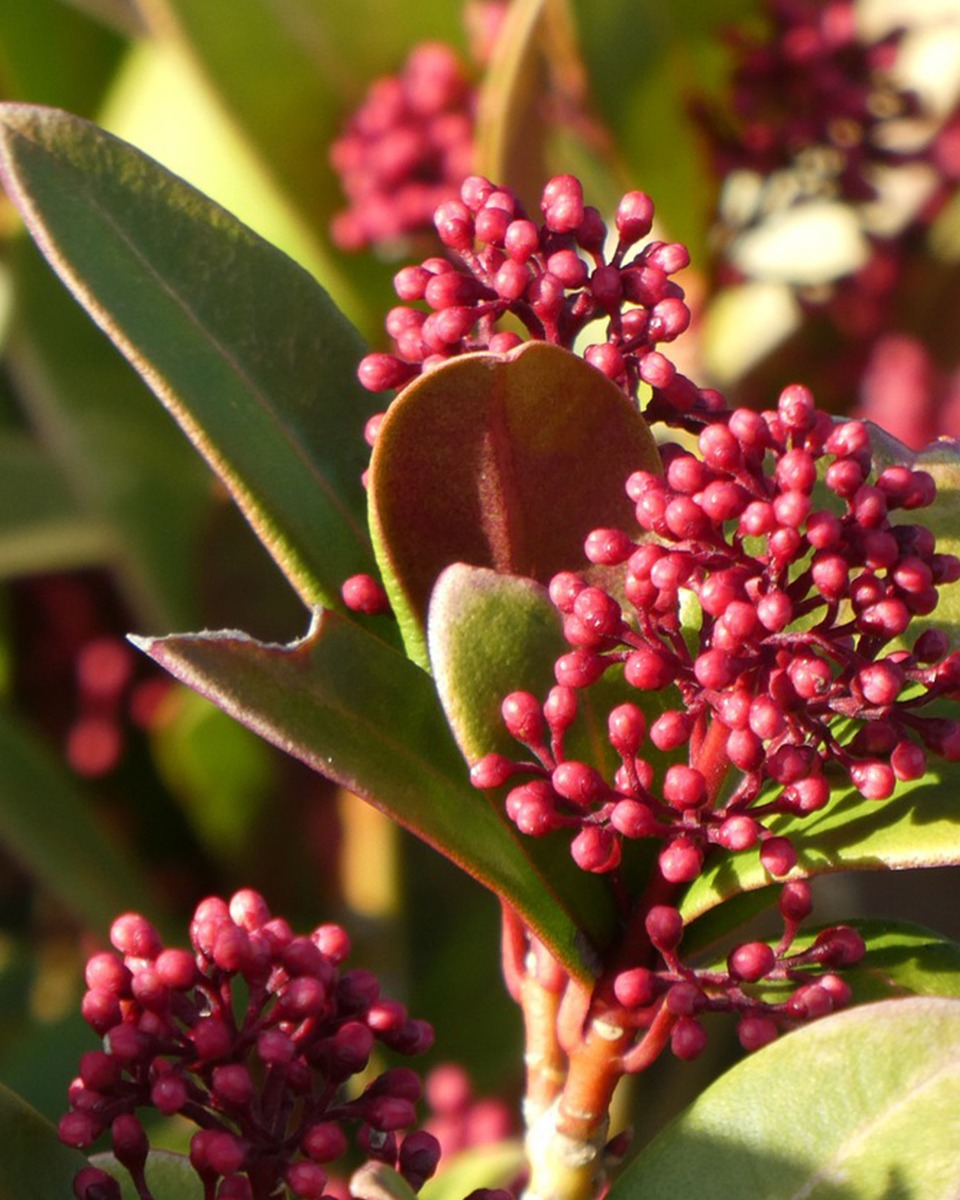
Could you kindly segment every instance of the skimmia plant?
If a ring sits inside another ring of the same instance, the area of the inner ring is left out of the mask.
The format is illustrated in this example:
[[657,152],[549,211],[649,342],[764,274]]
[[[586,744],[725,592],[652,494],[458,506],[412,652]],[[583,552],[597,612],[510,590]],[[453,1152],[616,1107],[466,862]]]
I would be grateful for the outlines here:
[[[545,127],[575,122],[593,153],[597,126],[572,84],[565,4],[474,4],[492,91],[444,44],[418,46],[397,78],[379,80],[331,148],[350,206],[332,217],[336,244],[408,251],[391,269],[396,300],[373,352],[311,275],[216,204],[129,144],[62,110],[15,102],[0,108],[0,168],[7,193],[51,267],[156,393],[229,492],[303,604],[306,634],[288,645],[232,631],[132,637],[142,654],[259,735],[407,828],[494,894],[502,916],[501,977],[524,1026],[523,1143],[469,1131],[470,1083],[452,1066],[426,1079],[433,1122],[417,1110],[425,1087],[409,1061],[432,1050],[435,1031],[350,958],[350,935],[331,922],[301,934],[253,887],[200,900],[180,943],[130,904],[87,958],[81,1014],[92,1032],[55,1130],[8,1090],[0,1092],[0,1198],[111,1200],[413,1199],[558,1200],[822,1196],[837,1200],[955,1196],[960,1185],[960,947],[921,926],[818,914],[818,875],[960,864],[960,562],[957,530],[960,454],[949,440],[912,450],[877,425],[822,409],[806,383],[784,377],[758,406],[695,381],[702,302],[684,291],[691,256],[645,190],[595,205],[577,175],[544,173],[533,193],[477,172],[499,120],[498,89],[513,92],[542,33],[560,63]],[[732,125],[696,106],[722,172],[792,173],[819,148],[830,169],[817,183],[849,205],[876,198],[870,169],[924,158],[873,139],[886,114],[916,116],[919,102],[883,80],[900,33],[855,45],[849,4],[775,4],[771,45],[742,39]],[[732,1043],[737,1060],[656,1138],[626,1095],[652,1071],[686,1072]],[[782,75],[795,103],[765,104]],[[858,292],[852,275],[828,299],[840,306]],[[114,706],[133,670],[125,659],[110,699]]]

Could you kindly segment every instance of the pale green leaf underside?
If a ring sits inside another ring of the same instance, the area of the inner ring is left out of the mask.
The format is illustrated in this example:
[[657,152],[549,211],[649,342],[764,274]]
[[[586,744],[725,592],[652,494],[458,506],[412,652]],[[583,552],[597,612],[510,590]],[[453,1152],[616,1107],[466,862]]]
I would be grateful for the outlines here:
[[[768,823],[772,833],[789,836],[799,855],[794,878],[844,870],[897,869],[960,864],[960,829],[957,822],[957,804],[960,767],[938,762],[924,779],[900,784],[894,797],[886,801],[865,800],[851,788],[842,789],[825,809],[804,818],[775,818]],[[767,886],[772,881],[761,866],[756,848],[733,855],[725,854],[690,886],[680,906],[687,921],[693,920],[735,894]]]
[[[148,1158],[146,1168],[146,1178],[152,1193],[159,1200],[202,1200],[204,1189],[201,1181],[186,1155],[166,1151],[152,1150]],[[109,1173],[120,1183],[122,1200],[140,1200],[132,1179],[126,1169],[118,1163],[112,1153],[101,1153],[91,1157],[91,1162]]]
[[912,998],[867,1005],[824,1019],[787,1036],[739,1064],[714,1084],[634,1161],[612,1187],[610,1200],[819,1200],[954,1200],[960,1192],[960,999]]

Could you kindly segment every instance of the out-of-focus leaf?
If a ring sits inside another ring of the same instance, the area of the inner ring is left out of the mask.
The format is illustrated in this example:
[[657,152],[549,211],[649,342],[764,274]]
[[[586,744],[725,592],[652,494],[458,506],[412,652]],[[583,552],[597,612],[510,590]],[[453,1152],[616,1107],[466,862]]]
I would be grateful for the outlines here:
[[537,872],[508,824],[468,782],[466,767],[446,724],[430,677],[400,654],[335,613],[319,612],[307,637],[288,647],[260,644],[241,634],[203,634],[134,641],[162,666],[268,740],[387,813],[509,902],[573,974],[588,975],[586,935],[602,943],[608,934],[602,913],[573,907],[577,898],[564,895],[553,878]]
[[179,42],[153,38],[135,43],[97,116],[97,124],[134,145],[227,209],[262,237],[285,252],[325,285],[338,307],[346,313],[363,318],[367,308],[352,279],[332,267],[318,237],[318,230],[296,209],[267,172],[202,75],[196,62]]
[[813,1023],[764,1048],[725,1074],[635,1159],[611,1187],[610,1200],[669,1200],[689,1196],[702,1200],[788,1200],[889,1200],[893,1197],[955,1200],[960,1182],[960,1000],[923,997],[862,1006]]
[[14,256],[17,302],[10,342],[10,366],[21,402],[78,500],[77,508],[98,520],[109,539],[106,556],[138,621],[183,627],[198,621],[197,570],[200,535],[210,507],[211,477],[146,388],[63,289],[26,238]]
[[711,189],[704,186],[706,157],[688,110],[691,99],[706,92],[709,96],[726,75],[725,49],[717,33],[723,26],[756,12],[756,0],[681,0],[667,5],[655,0],[575,0],[581,40],[592,90],[602,117],[611,132],[630,184],[650,193],[670,235],[689,245],[694,263],[706,261],[705,231],[712,207]]
[[633,469],[659,470],[659,456],[646,424],[616,385],[571,352],[542,342],[530,342],[503,357],[487,353],[467,355],[436,368],[409,385],[391,406],[378,432],[369,475],[371,527],[381,572],[411,657],[426,666],[423,625],[431,591],[443,568],[457,561],[546,582],[558,571],[586,566],[582,543],[588,531],[601,526],[633,528],[633,507],[624,490],[624,481]]
[[182,805],[193,828],[214,859],[229,862],[241,850],[269,794],[273,774],[271,752],[264,743],[195,693],[183,692],[171,719],[162,722],[152,735],[152,748],[159,772]]
[[23,100],[66,108],[84,115],[92,114],[122,56],[124,44],[115,34],[59,0],[30,0],[29,4],[14,0],[0,0],[0,92],[4,99]]
[[[346,204],[328,158],[331,143],[370,83],[384,73],[395,73],[415,43],[433,39],[457,43],[462,39],[461,8],[444,0],[355,0],[349,5],[320,0],[300,0],[294,5],[265,0],[140,0],[140,6],[156,38],[175,41],[198,65],[275,183],[298,211],[305,226],[323,239],[333,214]],[[383,310],[392,302],[389,281],[397,266],[368,256],[347,256],[320,250],[319,239],[313,253],[323,253],[323,273],[318,277],[367,337],[381,336]]]
[[21,433],[0,433],[0,578],[24,573],[76,567],[105,561],[113,543],[105,526],[82,511],[56,463],[35,441]]
[[200,194],[130,146],[65,113],[10,104],[0,114],[0,157],[7,186],[39,243],[65,281],[151,385],[226,484],[263,541],[305,601],[338,603],[341,580],[372,565],[362,512],[363,425],[373,406],[354,376],[361,347],[358,336],[319,287],[300,268]]
[[[851,787],[837,789],[834,797],[825,808],[806,817],[776,817],[768,823],[772,833],[789,837],[797,851],[798,864],[793,877],[806,877],[842,870],[896,869],[960,864],[960,828],[957,821],[957,790],[960,783],[960,766],[936,762],[924,778],[901,784],[894,798],[884,801],[865,800]],[[761,865],[756,849],[724,856],[690,885],[679,907],[689,922],[740,892],[766,887],[771,881]]]
[[0,713],[0,762],[4,763],[0,783],[0,843],[76,918],[90,928],[104,934],[117,913],[132,908],[156,915],[156,907],[129,855],[120,852],[97,823],[71,778],[61,769],[43,745],[6,714]]
[[353,1173],[350,1179],[350,1195],[358,1200],[415,1200],[416,1194],[407,1180],[393,1168],[382,1162],[369,1161]]
[[[145,1169],[147,1182],[153,1195],[161,1200],[202,1200],[204,1190],[202,1182],[191,1164],[188,1155],[159,1150],[151,1150]],[[120,1183],[122,1200],[140,1200],[137,1190],[128,1172],[116,1159],[112,1153],[102,1153],[91,1156],[91,1163],[112,1175]]]
[[[579,175],[579,164],[570,160],[579,139],[578,157],[583,157],[588,148],[584,141],[588,86],[577,43],[576,28],[569,0],[517,0],[506,12],[478,98],[474,171],[515,190],[529,210],[534,212],[558,154],[553,149],[565,134],[573,143],[564,148],[571,157],[558,169]],[[595,183],[593,170],[588,179],[581,175],[584,182]],[[603,203],[591,190],[591,202]]]
[[55,1127],[7,1088],[0,1085],[0,1200],[60,1200],[72,1195],[72,1177],[87,1163],[82,1154],[63,1145],[59,1140]]
[[329,214],[332,200],[330,171],[327,162],[328,148],[347,102],[355,103],[363,80],[396,68],[414,43],[430,38],[459,39],[459,10],[445,0],[426,0],[413,6],[401,0],[359,0],[348,6],[332,4],[325,0],[303,0],[295,6],[278,4],[275,0],[206,0],[201,6],[190,0],[141,0],[141,7],[156,34],[175,37],[186,44],[279,181],[314,220]]

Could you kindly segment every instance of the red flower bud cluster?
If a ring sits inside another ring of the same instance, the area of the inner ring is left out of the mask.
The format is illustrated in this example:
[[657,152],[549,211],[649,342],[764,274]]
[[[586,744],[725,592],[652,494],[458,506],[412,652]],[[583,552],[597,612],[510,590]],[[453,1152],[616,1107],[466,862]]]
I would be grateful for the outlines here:
[[354,251],[432,230],[433,213],[439,203],[457,196],[460,184],[472,167],[475,92],[466,69],[453,49],[441,43],[423,43],[414,48],[397,77],[385,77],[376,81],[331,148],[331,161],[350,206],[335,216],[330,230],[334,242],[343,250]]
[[[678,371],[658,347],[677,338],[688,326],[690,318],[683,291],[671,277],[689,263],[689,254],[682,244],[648,240],[655,210],[647,194],[631,191],[621,199],[615,218],[617,239],[608,255],[608,230],[597,209],[584,204],[582,185],[571,175],[551,178],[543,191],[541,223],[528,218],[515,194],[476,175],[464,181],[459,198],[440,205],[435,216],[436,233],[457,264],[439,256],[400,270],[393,283],[403,304],[390,311],[386,324],[396,346],[395,354],[372,354],[361,360],[359,379],[371,392],[401,387],[421,373],[457,355],[481,349],[503,354],[521,343],[517,321],[527,337],[571,348],[588,326],[602,321],[606,340],[587,346],[583,356],[635,399],[642,383],[654,392],[646,415],[664,420],[694,410],[710,414],[723,404],[715,393],[700,390]],[[507,316],[514,318],[511,329],[498,325]]]
[[[376,1042],[404,1055],[421,1054],[433,1044],[430,1025],[410,1018],[402,1005],[381,996],[377,979],[367,971],[341,968],[350,948],[348,936],[338,926],[321,925],[308,936],[296,936],[285,919],[272,917],[261,895],[244,889],[227,902],[212,896],[197,906],[190,930],[192,950],[164,948],[155,929],[141,915],[125,913],[112,924],[111,941],[117,952],[96,953],[87,963],[83,1016],[103,1039],[103,1049],[85,1053],[70,1092],[71,1110],[59,1123],[61,1141],[85,1149],[109,1129],[114,1155],[130,1173],[143,1200],[151,1196],[144,1174],[149,1145],[136,1110],[150,1107],[169,1117],[176,1113],[200,1127],[190,1144],[190,1163],[203,1182],[205,1197],[269,1200],[283,1184],[293,1196],[316,1200],[325,1193],[327,1166],[349,1148],[344,1125],[359,1125],[356,1142],[365,1154],[396,1167],[416,1189],[432,1174],[440,1155],[437,1140],[427,1133],[400,1134],[414,1122],[422,1084],[412,1069],[394,1068],[381,1073],[350,1099],[343,1087],[366,1069]],[[118,1197],[96,1170],[79,1174],[74,1188],[79,1200]]]
[[[631,967],[619,972],[613,979],[613,993],[639,1030],[650,1029],[657,1018],[668,1017],[671,1051],[684,1060],[696,1058],[706,1048],[708,1037],[701,1018],[711,1013],[732,1013],[738,1017],[738,1037],[744,1049],[751,1052],[774,1040],[782,1031],[842,1008],[852,996],[850,986],[835,972],[858,963],[866,952],[862,937],[850,927],[838,926],[821,931],[806,949],[791,952],[799,924],[812,910],[809,883],[796,881],[783,886],[779,905],[785,932],[776,947],[760,940],[741,943],[730,952],[723,968],[695,969],[684,964],[679,955],[684,923],[678,909],[662,904],[651,906],[645,917],[645,932],[655,955],[652,966]],[[642,1038],[624,1057],[624,1070],[632,1070],[634,1057],[645,1064],[649,1052]]]
[[[502,704],[506,727],[535,756],[531,763],[488,754],[471,771],[476,786],[494,787],[525,776],[507,795],[506,812],[522,831],[536,837],[561,828],[573,832],[572,855],[583,870],[609,873],[620,865],[623,839],[655,838],[662,842],[658,870],[668,884],[687,884],[698,876],[712,847],[741,851],[762,843],[761,859],[771,875],[785,875],[795,864],[791,849],[766,828],[773,815],[807,816],[829,803],[839,768],[862,796],[879,801],[892,796],[898,781],[920,778],[929,753],[960,760],[960,723],[922,713],[923,706],[958,687],[960,660],[941,633],[929,629],[904,648],[911,619],[934,611],[938,585],[960,578],[960,560],[936,552],[932,534],[919,524],[891,522],[891,513],[929,506],[936,488],[926,472],[891,466],[873,477],[869,433],[860,422],[838,423],[818,411],[805,387],[785,389],[775,412],[735,411],[700,432],[698,455],[678,446],[664,447],[665,476],[636,472],[627,482],[642,540],[610,528],[591,532],[584,547],[591,562],[623,571],[618,597],[572,573],[557,575],[549,587],[572,649],[556,661],[556,685],[543,705],[529,693],[513,693]],[[608,713],[608,739],[621,764],[612,777],[565,754],[565,736],[578,711],[578,689],[588,689],[616,665],[628,689],[658,694],[656,720],[628,698]],[[736,783],[726,782],[731,765],[740,773]],[[697,619],[684,618],[689,599]]]
[[891,75],[902,30],[871,43],[860,40],[854,0],[770,0],[768,30],[760,37],[733,29],[727,35],[738,59],[733,73],[730,117],[725,120],[714,104],[700,103],[693,110],[709,137],[718,176],[745,169],[767,177],[788,171],[796,190],[816,188],[819,193],[858,204],[876,195],[872,176],[877,164],[903,160],[903,153],[889,148],[877,133],[891,118],[912,115],[919,109],[914,96],[899,89]]

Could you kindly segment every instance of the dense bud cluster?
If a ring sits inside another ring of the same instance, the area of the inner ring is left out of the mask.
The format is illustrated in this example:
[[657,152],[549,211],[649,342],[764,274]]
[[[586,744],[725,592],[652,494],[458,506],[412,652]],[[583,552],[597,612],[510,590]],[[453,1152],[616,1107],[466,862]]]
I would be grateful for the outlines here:
[[[399,271],[393,283],[403,304],[391,310],[386,322],[396,353],[368,355],[359,366],[360,381],[373,392],[401,387],[423,371],[462,353],[483,349],[502,354],[522,343],[516,322],[528,338],[571,348],[588,326],[596,324],[604,339],[587,346],[583,357],[635,398],[642,383],[654,393],[646,414],[664,419],[693,410],[709,413],[720,404],[714,392],[702,391],[680,373],[658,347],[679,337],[691,321],[683,291],[671,277],[689,264],[685,246],[648,239],[652,229],[654,206],[644,192],[628,192],[621,200],[615,217],[616,241],[608,254],[608,230],[598,211],[584,203],[582,185],[569,174],[550,179],[542,194],[542,221],[530,220],[514,193],[476,175],[465,180],[459,198],[442,203],[435,215],[436,232],[453,259],[434,257]],[[510,329],[498,324],[508,316],[514,319]]]
[[[769,819],[784,814],[801,817],[824,808],[843,777],[866,799],[885,800],[901,781],[924,775],[927,753],[960,760],[960,723],[923,714],[923,706],[959,687],[960,659],[942,634],[930,629],[906,647],[910,621],[934,611],[940,585],[960,577],[960,561],[938,552],[928,529],[890,516],[923,508],[932,502],[936,488],[928,473],[895,466],[873,475],[869,433],[860,422],[836,423],[816,409],[807,389],[795,385],[783,391],[776,412],[737,411],[701,430],[698,455],[678,446],[663,447],[664,476],[637,471],[627,482],[642,540],[616,530],[594,530],[585,549],[592,562],[622,569],[622,603],[572,572],[556,576],[549,587],[572,649],[555,663],[557,684],[543,705],[527,692],[509,695],[502,706],[507,728],[534,756],[521,764],[493,754],[475,764],[471,777],[479,787],[499,786],[522,775],[505,800],[507,815],[529,836],[569,829],[576,863],[592,872],[613,872],[621,861],[622,839],[658,838],[660,874],[668,884],[687,884],[699,875],[711,849],[743,850],[762,844],[761,858],[770,875],[786,875],[795,862],[788,844],[768,831]],[[609,712],[608,740],[621,764],[612,779],[564,754],[565,735],[578,710],[578,690],[588,688],[615,666],[622,667],[626,691],[657,692],[660,714],[652,721],[629,699]],[[694,598],[697,621],[684,623],[683,596]],[[659,772],[653,763],[679,751],[685,756]]]
[[721,177],[742,169],[767,177],[779,177],[784,187],[788,171],[796,189],[815,186],[828,195],[858,203],[876,195],[872,175],[875,165],[903,158],[877,135],[885,121],[917,112],[916,98],[898,89],[891,75],[900,34],[894,33],[870,44],[859,38],[854,0],[770,0],[768,29],[760,36],[737,29],[727,33],[737,58],[731,86],[730,117],[725,121],[715,105],[700,104],[695,111],[711,140],[716,168]]
[[[325,1193],[328,1166],[349,1148],[344,1126],[357,1125],[356,1143],[366,1155],[396,1167],[416,1190],[432,1174],[440,1155],[437,1140],[427,1133],[401,1133],[415,1122],[421,1083],[409,1068],[389,1068],[360,1089],[352,1081],[367,1068],[376,1043],[407,1056],[425,1052],[434,1040],[429,1024],[409,1018],[403,1005],[382,997],[377,979],[367,971],[343,969],[350,941],[339,926],[321,925],[308,936],[296,936],[285,919],[272,917],[261,895],[244,889],[227,902],[212,896],[199,904],[190,927],[191,950],[164,948],[155,929],[141,915],[125,913],[112,924],[111,941],[116,951],[95,954],[87,963],[83,1016],[103,1040],[103,1049],[85,1053],[70,1092],[71,1111],[59,1122],[63,1142],[84,1149],[109,1130],[114,1155],[130,1173],[143,1200],[151,1196],[143,1173],[149,1146],[136,1110],[150,1107],[169,1117],[176,1113],[200,1127],[190,1143],[190,1161],[203,1183],[205,1200],[269,1200],[284,1185],[293,1196],[316,1200]],[[79,1200],[108,1200],[116,1194],[98,1173],[81,1172],[74,1187]]]
[[346,251],[393,242],[407,235],[430,231],[436,205],[457,195],[460,184],[472,167],[475,94],[465,68],[453,49],[441,43],[421,43],[411,52],[398,77],[385,77],[376,81],[338,139],[332,144],[330,157],[350,206],[335,216],[330,232],[336,244]]

